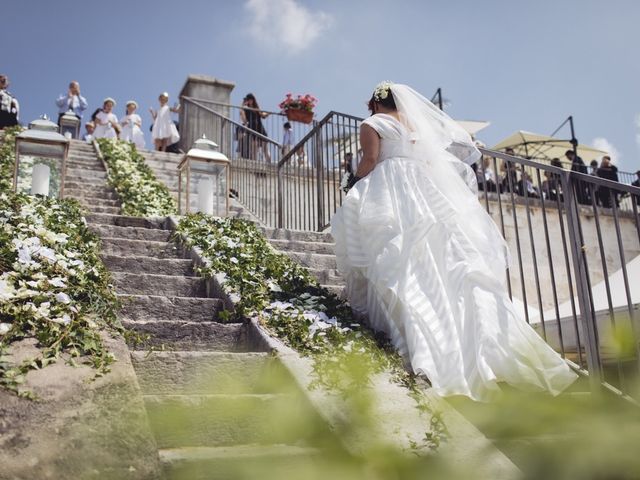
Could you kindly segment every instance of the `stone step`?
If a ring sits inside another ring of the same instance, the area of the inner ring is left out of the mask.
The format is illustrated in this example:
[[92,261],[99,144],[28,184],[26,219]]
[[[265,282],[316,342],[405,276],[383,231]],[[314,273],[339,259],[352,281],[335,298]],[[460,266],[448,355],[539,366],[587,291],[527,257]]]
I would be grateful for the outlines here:
[[335,270],[337,268],[335,256],[336,255],[295,252],[283,252],[295,261],[306,267],[313,269],[331,269]]
[[106,173],[103,169],[102,171],[92,169],[76,168],[70,168],[68,167],[66,172],[67,178],[79,177],[79,178],[100,180],[106,184]]
[[299,231],[286,229],[270,228],[261,228],[262,231],[266,238],[277,240],[293,240],[301,242],[315,242],[334,243],[333,237],[328,233],[317,232]]
[[276,358],[269,354],[261,352],[239,353],[226,352],[144,351],[132,351],[131,356],[143,394],[151,395],[180,394],[279,393],[281,383],[271,380],[285,374],[282,366]]
[[90,197],[73,195],[69,195],[65,194],[65,198],[71,198],[75,199],[90,210],[94,207],[100,206],[101,207],[119,208],[120,204],[118,200],[109,199],[105,199],[98,197]]
[[137,227],[123,227],[115,225],[108,225],[96,224],[91,227],[91,229],[102,237],[115,238],[120,238],[140,240],[156,241],[165,242],[169,241],[173,231],[160,229]]
[[101,213],[106,214],[117,215],[122,212],[120,207],[107,206],[103,206],[94,204],[89,204],[85,206],[90,212],[95,213]]
[[337,270],[333,269],[308,269],[308,272],[322,284],[336,285],[340,285],[345,283],[345,279],[341,276]]
[[321,462],[319,451],[313,448],[287,445],[239,445],[220,447],[188,447],[173,449],[159,449],[159,454],[166,480],[211,480],[252,479],[265,478],[265,472],[269,472],[267,478],[297,479],[308,478],[300,473],[318,471],[315,462]]
[[121,303],[120,318],[132,321],[143,321],[151,319],[158,321],[164,321],[211,322],[216,320],[219,311],[223,310],[223,303],[221,299],[211,298],[174,297],[155,295],[121,295],[117,295]]
[[286,251],[306,253],[317,253],[321,254],[334,255],[334,243],[315,242],[307,241],[288,240],[270,239],[269,241],[278,251]]
[[209,394],[207,395],[144,395],[143,397],[151,428],[159,449],[166,448],[202,446],[228,446],[242,444],[289,444],[302,441],[305,436],[315,432],[303,430],[313,420],[305,418],[308,413],[300,397],[292,394]]
[[65,175],[65,185],[69,184],[73,184],[75,186],[82,186],[91,187],[95,186],[99,187],[103,187],[107,186],[106,180],[104,179],[88,177],[83,175]]
[[188,297],[206,297],[206,284],[204,279],[197,277],[188,277],[168,275],[146,274],[142,274],[123,272],[112,272],[111,275],[116,289],[116,293],[133,294],[143,295],[147,294]]
[[193,266],[191,259],[161,259],[143,256],[129,256],[107,255],[103,254],[101,257],[106,267],[112,272],[127,272],[141,274],[152,274],[194,277]]
[[158,258],[183,258],[180,251],[176,245],[168,242],[160,242],[141,240],[136,240],[117,238],[102,238],[102,253],[109,255],[124,256],[142,256]]
[[105,170],[102,164],[96,161],[71,160],[68,159],[66,164],[68,171],[71,169],[75,170],[92,171],[97,171],[105,173]]
[[149,337],[139,344],[131,345],[135,350],[148,350],[152,348],[167,350],[192,351],[246,352],[248,348],[246,325],[239,323],[227,323],[192,321],[179,321],[172,319],[168,321],[144,320],[140,321],[122,320],[123,327]]
[[94,186],[96,185],[88,186],[83,184],[71,183],[66,182],[65,185],[65,195],[96,197],[108,199],[118,199],[118,196],[112,188],[107,186]]
[[101,214],[93,213],[85,217],[88,223],[107,225],[114,225],[124,227],[137,227],[155,229],[164,229],[165,221],[166,221],[165,217],[150,218],[136,217],[120,215]]

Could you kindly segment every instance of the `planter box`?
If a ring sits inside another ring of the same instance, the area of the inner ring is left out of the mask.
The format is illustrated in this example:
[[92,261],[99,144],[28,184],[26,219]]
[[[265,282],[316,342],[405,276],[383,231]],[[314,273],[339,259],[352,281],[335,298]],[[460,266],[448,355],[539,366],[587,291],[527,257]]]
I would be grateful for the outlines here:
[[297,109],[286,109],[286,115],[289,121],[294,121],[307,124],[311,123],[313,119],[313,113],[312,111]]

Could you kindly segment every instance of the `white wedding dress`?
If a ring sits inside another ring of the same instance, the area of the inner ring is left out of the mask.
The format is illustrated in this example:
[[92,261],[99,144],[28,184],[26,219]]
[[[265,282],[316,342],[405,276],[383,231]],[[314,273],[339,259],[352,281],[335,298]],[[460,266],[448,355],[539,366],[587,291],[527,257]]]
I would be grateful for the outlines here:
[[[414,371],[426,375],[437,393],[443,396],[464,395],[479,401],[488,401],[499,391],[498,382],[506,382],[518,388],[559,393],[575,380],[576,376],[558,354],[517,314],[504,285],[508,254],[506,243],[492,220],[479,203],[475,194],[448,163],[462,163],[457,160],[427,159],[417,156],[415,133],[391,115],[377,114],[363,121],[378,133],[381,139],[380,153],[375,169],[352,188],[332,220],[332,234],[335,240],[338,268],[347,280],[347,292],[352,308],[368,316],[371,327],[387,334],[402,356],[409,361]],[[437,157],[453,156],[443,150]],[[452,183],[452,176],[457,176],[457,183]]]

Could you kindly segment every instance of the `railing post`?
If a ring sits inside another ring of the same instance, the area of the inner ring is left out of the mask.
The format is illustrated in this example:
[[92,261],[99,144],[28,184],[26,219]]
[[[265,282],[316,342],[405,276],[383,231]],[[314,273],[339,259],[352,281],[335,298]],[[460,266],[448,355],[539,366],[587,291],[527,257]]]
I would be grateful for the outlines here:
[[577,199],[574,188],[574,183],[579,183],[578,179],[574,180],[572,172],[566,171],[561,175],[562,189],[564,196],[564,205],[566,214],[570,246],[574,268],[578,300],[583,333],[586,340],[585,344],[590,383],[592,392],[596,393],[600,391],[603,379],[602,366],[599,351],[599,343],[595,313],[592,308],[591,293],[586,252],[580,223]]
[[317,206],[316,204],[317,218],[317,231],[321,231],[323,227],[324,209],[323,184],[324,183],[323,174],[323,168],[324,160],[322,154],[322,128],[315,134],[314,143],[314,158],[315,162],[317,187],[316,190],[317,193],[316,198]]
[[278,163],[276,172],[277,174],[277,202],[276,206],[277,210],[277,228],[284,228],[283,222],[284,216],[284,204],[283,187],[282,170],[282,166]]

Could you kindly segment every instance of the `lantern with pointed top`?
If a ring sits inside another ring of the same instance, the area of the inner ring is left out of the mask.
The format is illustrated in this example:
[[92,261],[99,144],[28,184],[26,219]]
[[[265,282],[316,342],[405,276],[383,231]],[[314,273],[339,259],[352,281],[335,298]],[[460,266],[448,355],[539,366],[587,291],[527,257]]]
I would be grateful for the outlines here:
[[58,126],[44,117],[31,122],[28,129],[16,136],[16,149],[14,173],[14,191],[18,193],[25,193],[35,195],[41,195],[58,198],[62,198],[64,194],[64,179],[66,171],[66,162],[70,141],[58,132]]
[[179,210],[180,214],[200,212],[217,216],[227,216],[229,207],[229,159],[219,151],[218,145],[204,136],[195,142],[192,147],[185,155],[178,167],[179,171]]

